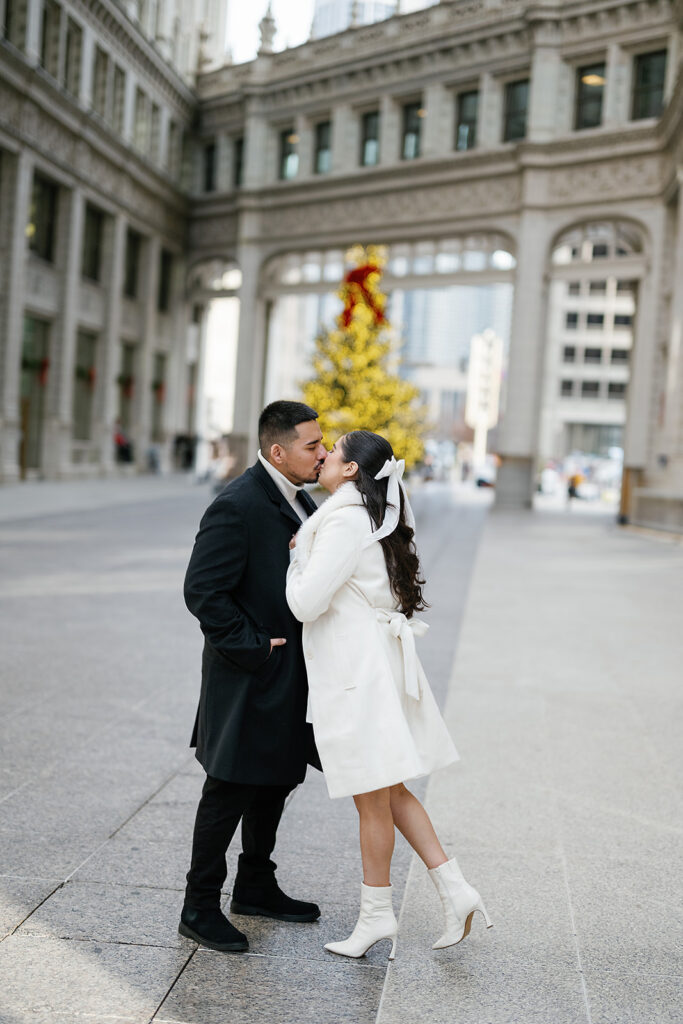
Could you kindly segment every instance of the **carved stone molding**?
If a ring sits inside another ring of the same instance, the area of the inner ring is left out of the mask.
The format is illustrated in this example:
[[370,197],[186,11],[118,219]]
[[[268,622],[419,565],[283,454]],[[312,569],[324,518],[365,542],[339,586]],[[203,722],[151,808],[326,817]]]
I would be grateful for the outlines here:
[[580,202],[629,198],[658,194],[662,186],[662,164],[659,156],[606,161],[553,170],[548,188],[548,199],[552,202]]

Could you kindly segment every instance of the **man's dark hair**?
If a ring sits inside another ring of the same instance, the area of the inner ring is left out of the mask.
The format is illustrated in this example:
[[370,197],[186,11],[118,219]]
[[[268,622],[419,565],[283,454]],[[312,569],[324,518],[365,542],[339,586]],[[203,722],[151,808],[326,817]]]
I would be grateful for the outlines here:
[[298,424],[317,419],[319,414],[310,407],[300,402],[281,400],[270,403],[262,412],[259,418],[258,431],[260,449],[266,458],[273,443],[285,446],[293,441],[296,436],[296,428]]

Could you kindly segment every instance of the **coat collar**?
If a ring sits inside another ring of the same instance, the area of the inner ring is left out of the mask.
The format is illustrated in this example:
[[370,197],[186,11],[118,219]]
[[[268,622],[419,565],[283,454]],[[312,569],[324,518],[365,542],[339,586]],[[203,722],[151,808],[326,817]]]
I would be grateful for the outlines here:
[[304,563],[308,560],[316,533],[322,523],[333,512],[344,507],[363,505],[362,496],[353,482],[349,481],[338,488],[302,525],[297,535],[296,554],[297,560]]
[[[254,478],[261,486],[274,504],[278,505],[282,514],[298,527],[301,525],[301,520],[296,514],[294,510],[269,474],[258,460],[249,471]],[[315,512],[317,506],[306,492],[302,490],[302,500],[311,513]]]

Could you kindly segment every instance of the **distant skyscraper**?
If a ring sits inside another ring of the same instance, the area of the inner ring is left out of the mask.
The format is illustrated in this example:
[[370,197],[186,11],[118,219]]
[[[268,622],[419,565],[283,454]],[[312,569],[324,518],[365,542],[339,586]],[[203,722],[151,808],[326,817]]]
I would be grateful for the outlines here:
[[[353,4],[352,0],[315,0],[314,15],[311,36],[316,38],[333,34],[344,30],[351,25]],[[396,0],[360,0],[357,4],[358,14],[358,24],[369,24],[389,17],[396,12]]]

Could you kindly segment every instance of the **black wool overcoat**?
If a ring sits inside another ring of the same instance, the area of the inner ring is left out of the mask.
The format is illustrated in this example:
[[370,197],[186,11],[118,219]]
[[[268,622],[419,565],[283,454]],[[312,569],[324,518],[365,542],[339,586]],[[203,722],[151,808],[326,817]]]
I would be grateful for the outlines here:
[[[308,692],[300,625],[289,610],[284,592],[289,561],[289,541],[300,525],[298,517],[259,461],[232,482],[216,497],[202,518],[185,578],[184,596],[188,608],[199,621],[204,637],[200,699],[191,745],[196,747],[196,757],[210,776],[229,781],[265,785],[294,785],[304,780],[307,762],[320,768],[311,725],[305,722]],[[270,649],[270,638],[285,637],[287,644]],[[304,491],[301,498],[312,513],[315,503]]]

